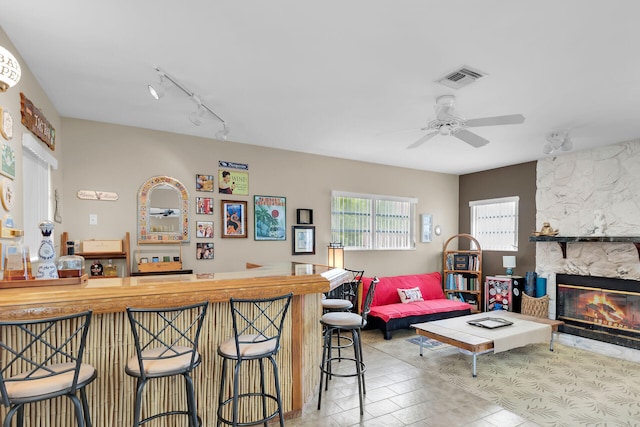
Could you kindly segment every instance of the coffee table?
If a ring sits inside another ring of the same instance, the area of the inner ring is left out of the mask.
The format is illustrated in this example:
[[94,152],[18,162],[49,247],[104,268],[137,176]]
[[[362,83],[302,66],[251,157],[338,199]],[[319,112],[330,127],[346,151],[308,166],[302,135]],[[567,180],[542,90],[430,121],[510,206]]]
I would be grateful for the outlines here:
[[[421,337],[428,337],[470,352],[473,357],[472,376],[477,377],[477,355],[489,352],[496,352],[496,342],[500,342],[497,351],[504,351],[510,348],[518,347],[533,343],[540,342],[542,336],[550,336],[550,351],[553,351],[554,334],[558,331],[558,327],[564,323],[563,321],[534,317],[500,310],[422,323],[411,325]],[[501,318],[514,324],[494,329],[472,326],[466,323],[470,320],[477,320],[485,318]],[[423,356],[422,338],[420,348],[420,355]]]

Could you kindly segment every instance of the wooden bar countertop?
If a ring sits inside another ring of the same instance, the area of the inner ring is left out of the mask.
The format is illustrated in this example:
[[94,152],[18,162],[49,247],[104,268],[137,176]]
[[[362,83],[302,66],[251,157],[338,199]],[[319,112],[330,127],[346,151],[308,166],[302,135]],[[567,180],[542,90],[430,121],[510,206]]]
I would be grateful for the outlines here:
[[286,262],[277,264],[262,266],[247,263],[247,270],[236,272],[115,278],[100,278],[90,279],[85,283],[73,285],[42,286],[4,289],[0,283],[0,317],[5,320],[57,316],[91,309],[95,314],[121,312],[125,310],[127,306],[146,307],[150,308],[194,303],[206,300],[210,302],[219,302],[228,301],[231,297],[244,298],[260,298],[276,296],[292,292],[296,295],[326,292],[344,281],[346,277],[346,271],[321,265]]

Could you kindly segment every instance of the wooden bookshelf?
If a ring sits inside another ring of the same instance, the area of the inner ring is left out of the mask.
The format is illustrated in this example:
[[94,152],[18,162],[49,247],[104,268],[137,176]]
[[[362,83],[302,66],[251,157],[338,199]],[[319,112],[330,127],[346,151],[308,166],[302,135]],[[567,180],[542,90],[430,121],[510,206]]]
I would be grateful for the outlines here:
[[[474,237],[468,234],[456,234],[448,239],[445,243],[443,254],[443,288],[445,295],[448,299],[453,299],[463,301],[472,305],[472,312],[481,312],[483,307],[482,300],[483,291],[482,270],[482,251],[478,242]],[[454,242],[458,243],[458,248],[462,240],[467,240],[469,244],[469,248],[473,247],[472,242],[476,249],[453,249]]]

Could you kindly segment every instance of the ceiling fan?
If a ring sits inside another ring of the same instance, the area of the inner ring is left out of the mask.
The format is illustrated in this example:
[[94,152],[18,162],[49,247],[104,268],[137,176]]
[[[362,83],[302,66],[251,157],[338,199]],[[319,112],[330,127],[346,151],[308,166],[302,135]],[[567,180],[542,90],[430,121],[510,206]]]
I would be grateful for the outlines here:
[[421,129],[431,131],[420,138],[412,144],[407,147],[407,149],[412,149],[421,145],[438,134],[443,135],[453,136],[477,148],[489,144],[488,140],[468,130],[469,127],[492,126],[500,125],[519,124],[523,123],[525,119],[523,115],[519,114],[479,118],[466,120],[463,118],[454,114],[453,107],[455,100],[454,95],[444,95],[437,98],[435,107],[436,113],[436,119],[429,122],[427,126]]

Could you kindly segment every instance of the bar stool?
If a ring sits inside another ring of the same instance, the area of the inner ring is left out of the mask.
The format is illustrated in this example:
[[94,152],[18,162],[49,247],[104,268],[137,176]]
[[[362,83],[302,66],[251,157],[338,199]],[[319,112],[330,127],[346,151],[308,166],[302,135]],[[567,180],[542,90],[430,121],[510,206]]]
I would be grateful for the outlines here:
[[[343,377],[351,377],[356,376],[358,380],[360,414],[364,415],[363,397],[366,393],[365,380],[364,374],[366,370],[366,366],[363,361],[360,334],[361,329],[366,326],[367,320],[374,294],[376,286],[380,279],[375,276],[368,290],[363,305],[362,313],[358,314],[349,312],[329,312],[323,315],[320,322],[325,327],[322,361],[320,367],[321,372],[320,379],[318,401],[318,411],[321,407],[321,400],[322,396],[323,380],[325,381],[325,390],[328,390],[328,381],[332,376]],[[336,329],[351,331],[351,338],[353,342],[354,357],[333,356],[332,351],[333,349],[331,336]],[[353,361],[355,365],[355,372],[333,372],[331,364],[335,361],[340,362],[343,360]]]
[[[230,303],[234,336],[223,342],[218,348],[218,353],[223,359],[217,418],[217,425],[225,424],[235,426],[262,424],[266,427],[269,420],[279,416],[280,427],[284,426],[278,370],[275,356],[280,348],[280,339],[285,317],[292,297],[292,293],[277,297],[261,299],[241,299],[231,298]],[[240,391],[240,373],[244,362],[257,360],[259,365],[260,391],[255,393],[247,388]],[[272,366],[274,378],[275,395],[266,392],[265,383],[264,359],[268,359]],[[235,361],[231,396],[225,399],[224,394],[227,377],[227,367],[229,361]],[[250,409],[261,407],[261,419],[249,420]],[[268,400],[276,404],[275,410],[268,411]],[[243,406],[242,421],[240,415],[240,402],[247,402]],[[229,409],[225,410],[230,405],[231,414],[229,419]]]
[[[190,427],[201,426],[201,421],[197,413],[194,388],[190,372],[201,363],[201,357],[198,351],[198,342],[208,305],[206,301],[201,303],[180,307],[155,309],[127,308],[127,314],[130,322],[135,344],[136,354],[128,360],[124,371],[136,380],[136,391],[133,426],[137,427],[157,418],[178,415],[187,415]],[[141,420],[142,395],[145,386],[150,379],[164,378],[181,375],[184,379],[187,404],[187,410],[171,410],[151,415]]]
[[[327,296],[323,295],[321,303],[324,314],[328,312],[352,311],[357,313],[359,311],[358,302],[359,291],[362,280],[364,274],[364,270],[355,270],[343,269],[351,274],[350,280],[341,284],[333,290],[329,292]],[[336,329],[335,332],[337,344],[333,348],[337,348],[340,356],[341,349],[352,345],[353,341],[349,337],[345,336],[341,333],[340,329]],[[341,341],[346,341],[346,344],[341,344]]]
[[[24,321],[0,321],[0,348],[3,354],[3,364],[0,370],[0,395],[5,406],[10,408],[2,426],[7,427],[11,426],[13,417],[17,414],[17,426],[24,426],[24,405],[63,396],[68,397],[74,405],[76,422],[79,427],[92,427],[85,387],[97,378],[97,371],[91,364],[82,363],[92,312],[86,311],[81,313],[53,318]],[[80,399],[76,396],[79,391]]]

